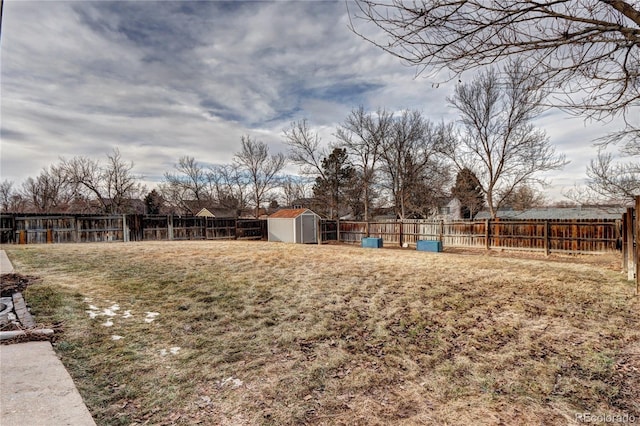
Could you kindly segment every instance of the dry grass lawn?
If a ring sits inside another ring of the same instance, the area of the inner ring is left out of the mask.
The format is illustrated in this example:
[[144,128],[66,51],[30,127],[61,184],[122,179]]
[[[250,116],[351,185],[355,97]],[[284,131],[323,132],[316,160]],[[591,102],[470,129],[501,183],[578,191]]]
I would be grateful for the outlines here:
[[633,285],[618,271],[618,260],[611,257],[559,257],[511,256],[462,253],[428,253],[405,250],[374,250],[348,246],[306,246],[259,242],[225,241],[4,246],[18,273],[41,276],[41,281],[27,289],[26,298],[39,322],[62,325],[54,347],[70,371],[98,424],[363,424],[576,424],[576,414],[640,416],[640,312]]

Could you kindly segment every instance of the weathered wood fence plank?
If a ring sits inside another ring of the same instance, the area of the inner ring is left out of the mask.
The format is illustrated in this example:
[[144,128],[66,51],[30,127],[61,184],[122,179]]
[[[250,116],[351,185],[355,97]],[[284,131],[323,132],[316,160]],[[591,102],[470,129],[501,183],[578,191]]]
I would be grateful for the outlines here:
[[640,196],[636,196],[635,203],[635,244],[634,255],[635,269],[636,291],[636,295],[640,294]]
[[422,220],[368,222],[341,221],[339,225],[340,242],[359,244],[364,236],[383,238],[385,245],[404,244],[415,245],[418,240],[440,240],[444,246],[510,249],[517,250],[542,251],[547,254],[554,252],[587,253],[600,252],[610,252],[620,250],[622,220],[601,219],[603,220],[538,220],[454,221],[450,222]]
[[0,219],[2,243],[34,244],[84,242],[123,242],[147,240],[249,239],[267,239],[267,221],[260,219],[212,218],[192,216],[188,217],[156,215],[115,215],[111,216],[97,215],[1,215]]
[[[538,220],[454,221],[448,222],[428,220],[381,221],[369,222],[322,220],[320,231],[323,241],[336,241],[359,244],[363,237],[382,238],[387,246],[407,244],[414,246],[418,240],[440,240],[445,247],[468,247],[539,251],[547,254],[556,252],[589,253],[621,250],[625,241],[629,275],[635,277],[636,267],[637,247],[628,243],[636,240],[637,226],[634,208],[626,212],[627,221],[607,219],[597,220]],[[95,215],[0,215],[0,233],[3,243],[20,243],[24,244],[45,243],[129,241],[152,240],[253,239],[267,239],[267,221],[249,219],[166,216],[158,215],[117,215],[113,216]],[[629,226],[621,227],[628,222]]]

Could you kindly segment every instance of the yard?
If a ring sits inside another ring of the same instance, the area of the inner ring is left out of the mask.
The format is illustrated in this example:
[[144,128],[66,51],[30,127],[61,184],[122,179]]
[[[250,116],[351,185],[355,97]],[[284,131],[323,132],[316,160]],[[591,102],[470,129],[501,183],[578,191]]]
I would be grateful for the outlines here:
[[4,246],[18,273],[42,277],[24,292],[37,321],[61,329],[54,344],[98,424],[435,424],[575,424],[577,414],[640,416],[640,312],[634,284],[625,280],[615,257],[559,257],[488,255],[484,253],[428,253],[397,249],[373,250],[350,246],[308,246],[262,242],[206,241]]

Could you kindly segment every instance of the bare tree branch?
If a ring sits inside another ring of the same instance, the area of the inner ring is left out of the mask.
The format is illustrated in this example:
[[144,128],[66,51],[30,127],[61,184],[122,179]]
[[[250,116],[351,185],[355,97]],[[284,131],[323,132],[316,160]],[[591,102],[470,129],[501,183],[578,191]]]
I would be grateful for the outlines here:
[[124,162],[119,151],[116,147],[111,154],[107,154],[107,164],[103,166],[99,161],[80,156],[67,160],[62,159],[61,166],[69,182],[79,190],[83,188],[91,194],[100,203],[102,210],[106,213],[125,213],[131,208],[129,204],[130,200],[139,198],[144,191],[144,187],[138,182],[141,177],[132,174],[133,162]]
[[612,154],[599,150],[596,159],[591,160],[590,164],[587,169],[587,175],[589,179],[587,186],[599,199],[607,202],[619,204],[623,206],[631,203],[636,195],[640,194],[640,164],[636,162],[630,162],[626,163],[614,161]]
[[390,193],[394,203],[397,215],[401,218],[405,218],[411,213],[424,214],[425,203],[436,198],[431,193],[429,198],[424,196],[426,192],[431,192],[445,185],[448,178],[447,169],[439,163],[437,158],[440,151],[438,144],[439,140],[437,129],[418,111],[405,111],[393,121],[388,137],[384,140],[381,149],[381,170],[383,174],[382,184]]
[[253,193],[253,200],[256,210],[256,217],[258,217],[261,203],[265,200],[268,192],[279,185],[278,175],[285,165],[285,156],[282,154],[269,155],[268,146],[263,142],[257,141],[252,139],[248,136],[242,136],[241,141],[241,151],[235,154],[234,161],[245,170],[250,180]]
[[289,158],[292,162],[300,167],[300,171],[303,175],[312,176],[320,176],[324,179],[322,164],[322,159],[329,155],[321,144],[321,140],[318,134],[310,129],[307,120],[304,119],[297,122],[291,123],[290,128],[284,130],[285,142],[289,147]]
[[66,209],[74,197],[74,190],[62,167],[56,165],[52,165],[41,171],[39,175],[34,178],[30,177],[25,180],[22,185],[22,195],[28,200],[32,210],[38,213],[54,212]]
[[540,83],[552,89],[551,104],[581,114],[599,119],[628,113],[629,131],[638,133],[637,110],[640,99],[640,10],[637,2],[612,0],[500,1],[394,0],[388,1],[358,0],[350,12],[352,30],[366,40],[418,68],[418,73],[448,71],[448,78],[511,58],[518,58],[526,62]]
[[524,70],[521,63],[516,61],[503,73],[507,77],[501,78],[493,68],[483,72],[469,84],[459,84],[449,101],[461,114],[460,120],[465,132],[458,140],[452,137],[447,139],[449,146],[445,146],[445,152],[458,166],[463,165],[473,171],[480,181],[492,217],[496,217],[497,210],[516,188],[526,184],[542,181],[534,176],[539,172],[557,169],[567,164],[563,155],[556,155],[545,133],[532,125],[531,121],[540,110],[540,104],[544,97],[535,81],[530,81],[533,77]]
[[364,221],[369,220],[369,215],[379,158],[381,154],[381,146],[388,137],[392,125],[393,115],[384,110],[380,110],[375,114],[365,112],[361,105],[358,109],[354,109],[336,131],[336,137],[340,145],[346,148],[362,182],[364,215]]

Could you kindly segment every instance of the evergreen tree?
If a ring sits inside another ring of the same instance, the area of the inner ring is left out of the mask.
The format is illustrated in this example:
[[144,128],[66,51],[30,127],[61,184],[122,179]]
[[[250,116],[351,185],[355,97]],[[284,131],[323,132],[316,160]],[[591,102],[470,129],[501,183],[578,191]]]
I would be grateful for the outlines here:
[[159,214],[164,201],[161,195],[154,189],[145,196],[144,201],[146,209],[146,214]]
[[340,211],[345,204],[346,194],[352,192],[354,186],[356,174],[354,167],[349,164],[348,157],[346,149],[335,148],[330,155],[322,160],[322,176],[317,177],[313,189],[314,197],[321,201],[326,208],[326,212],[330,218],[334,218],[339,217]]
[[464,168],[457,173],[455,185],[452,189],[452,195],[461,202],[461,214],[464,219],[472,219],[475,215],[485,205],[484,194],[479,181],[476,175],[468,168]]

